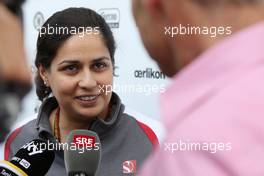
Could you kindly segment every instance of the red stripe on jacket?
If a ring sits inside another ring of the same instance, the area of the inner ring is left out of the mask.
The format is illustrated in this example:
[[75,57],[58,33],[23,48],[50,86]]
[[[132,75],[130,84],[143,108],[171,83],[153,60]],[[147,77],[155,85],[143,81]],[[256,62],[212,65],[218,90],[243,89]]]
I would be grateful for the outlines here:
[[140,127],[145,133],[151,142],[153,147],[154,148],[159,145],[158,139],[156,135],[150,127],[143,123],[139,121],[137,121],[137,122]]
[[18,128],[11,133],[6,141],[4,149],[4,159],[7,160],[9,159],[10,150],[11,144],[15,138],[20,132],[22,129],[22,127]]

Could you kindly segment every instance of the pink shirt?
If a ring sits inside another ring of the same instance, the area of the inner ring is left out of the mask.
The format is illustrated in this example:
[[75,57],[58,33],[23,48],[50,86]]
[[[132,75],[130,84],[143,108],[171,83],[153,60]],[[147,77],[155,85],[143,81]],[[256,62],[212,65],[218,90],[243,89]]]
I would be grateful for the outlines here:
[[161,97],[161,111],[164,123],[167,130],[167,136],[160,149],[155,152],[147,161],[139,175],[142,176],[251,176],[264,176],[264,22],[262,22],[236,33],[205,52],[178,74],[174,77],[172,85],[168,89]]

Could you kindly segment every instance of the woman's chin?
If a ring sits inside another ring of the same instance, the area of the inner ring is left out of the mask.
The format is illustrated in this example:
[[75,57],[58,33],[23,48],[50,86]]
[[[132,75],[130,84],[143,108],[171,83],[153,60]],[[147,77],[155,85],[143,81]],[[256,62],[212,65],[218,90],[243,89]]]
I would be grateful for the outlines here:
[[80,116],[84,119],[93,119],[99,117],[102,112],[103,111],[101,107],[92,107],[88,108],[82,108],[79,112]]

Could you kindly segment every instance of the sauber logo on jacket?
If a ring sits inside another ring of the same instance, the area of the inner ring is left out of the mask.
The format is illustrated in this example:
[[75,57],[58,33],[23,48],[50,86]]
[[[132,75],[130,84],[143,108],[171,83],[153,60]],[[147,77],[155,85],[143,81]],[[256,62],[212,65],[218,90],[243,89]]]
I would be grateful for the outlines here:
[[124,161],[123,164],[123,173],[128,174],[132,174],[136,173],[136,160],[126,160],[128,161]]

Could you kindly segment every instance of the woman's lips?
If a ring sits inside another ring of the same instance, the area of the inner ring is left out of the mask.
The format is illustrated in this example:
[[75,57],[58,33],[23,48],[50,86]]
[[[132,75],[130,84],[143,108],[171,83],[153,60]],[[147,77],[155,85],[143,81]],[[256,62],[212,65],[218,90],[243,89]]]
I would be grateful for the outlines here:
[[77,101],[78,102],[82,105],[87,106],[91,106],[95,105],[99,96],[100,95],[81,95],[83,96],[78,96],[75,98]]

